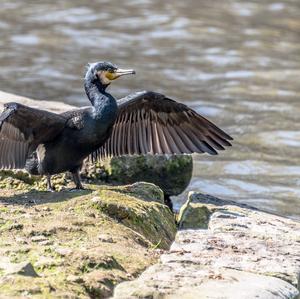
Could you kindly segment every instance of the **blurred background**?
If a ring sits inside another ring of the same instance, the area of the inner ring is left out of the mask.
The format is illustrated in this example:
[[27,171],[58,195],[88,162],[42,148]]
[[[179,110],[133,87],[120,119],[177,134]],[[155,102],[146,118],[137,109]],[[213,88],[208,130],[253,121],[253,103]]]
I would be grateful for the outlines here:
[[[83,76],[86,63],[101,60],[109,60],[121,67],[135,68],[137,76],[120,79],[109,90],[115,97],[122,97],[131,92],[144,89],[158,91],[187,104],[210,119],[235,138],[234,147],[216,157],[202,155],[194,156],[194,174],[188,190],[197,190],[213,195],[244,202],[272,212],[300,219],[300,76],[300,0],[272,0],[242,1],[226,0],[207,1],[203,0],[168,1],[150,0],[104,0],[82,1],[77,0],[9,1],[0,0],[0,90],[6,91],[41,100],[62,101],[79,107],[89,104],[83,90]],[[184,201],[186,193],[176,198],[176,207]]]

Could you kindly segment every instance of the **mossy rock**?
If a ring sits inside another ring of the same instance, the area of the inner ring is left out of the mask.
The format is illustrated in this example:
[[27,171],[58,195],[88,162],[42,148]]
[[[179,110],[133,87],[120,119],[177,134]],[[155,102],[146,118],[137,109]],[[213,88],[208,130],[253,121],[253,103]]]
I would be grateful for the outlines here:
[[208,205],[203,202],[203,198],[208,195],[193,192],[189,192],[188,199],[186,202],[181,208],[178,217],[179,229],[207,229],[209,221],[210,216],[212,212],[208,207]]
[[[22,170],[0,170],[0,189],[12,189],[20,191],[28,191],[33,190],[46,191],[47,187],[46,178],[45,176],[35,176],[31,175],[27,172]],[[64,173],[61,174],[53,175],[52,174],[51,179],[53,185],[57,191],[60,191],[68,186],[69,182],[67,179],[68,175]]]
[[107,159],[103,162],[103,166],[108,179],[120,183],[129,184],[140,181],[150,182],[160,187],[166,195],[171,196],[180,194],[186,189],[191,179],[193,168],[193,161],[191,155],[146,155],[142,156],[129,156],[115,157]]
[[[33,298],[106,298],[112,295],[113,287],[121,281],[132,279],[147,267],[156,262],[160,252],[157,248],[168,249],[175,236],[176,230],[174,218],[168,207],[162,204],[162,192],[158,187],[148,183],[140,183],[133,185],[120,187],[87,185],[91,190],[79,192],[69,192],[65,191],[52,193],[32,191],[13,195],[11,189],[9,197],[0,196],[0,282],[1,296],[12,298],[28,297]],[[5,269],[24,264],[32,266],[33,271],[38,275],[29,277],[16,272],[10,272]]]
[[[93,203],[94,207],[119,222],[129,227],[143,236],[146,240],[151,242],[152,246],[164,249],[167,249],[170,245],[175,236],[176,230],[173,213],[163,204],[157,202],[157,194],[162,194],[158,187],[152,184],[143,183],[138,189],[137,184],[132,188],[137,190],[136,193],[127,193],[132,186],[124,186],[123,188],[102,190],[94,193]],[[143,186],[147,186],[149,189],[143,189]],[[163,201],[162,195],[159,201]]]

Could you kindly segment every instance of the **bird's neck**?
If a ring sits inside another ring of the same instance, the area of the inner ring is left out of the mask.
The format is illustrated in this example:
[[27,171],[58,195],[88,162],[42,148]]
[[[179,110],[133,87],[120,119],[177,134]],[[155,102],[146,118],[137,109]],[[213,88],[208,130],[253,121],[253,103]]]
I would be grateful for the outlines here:
[[92,80],[88,74],[87,74],[84,85],[87,96],[89,99],[94,108],[94,112],[96,119],[99,114],[102,118],[105,111],[105,115],[109,116],[110,114],[114,115],[116,113],[117,107],[116,101],[112,95],[106,92],[107,85],[102,84],[99,80]]

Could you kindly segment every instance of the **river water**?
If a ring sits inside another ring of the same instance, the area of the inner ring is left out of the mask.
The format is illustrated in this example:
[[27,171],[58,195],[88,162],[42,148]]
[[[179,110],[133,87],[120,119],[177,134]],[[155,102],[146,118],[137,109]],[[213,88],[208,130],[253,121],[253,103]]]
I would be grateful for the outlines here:
[[[121,66],[136,69],[138,75],[117,80],[111,88],[111,93],[117,97],[122,97],[133,91],[144,89],[159,91],[173,98],[184,102],[213,121],[235,138],[233,147],[217,156],[194,155],[194,175],[188,190],[197,190],[221,197],[245,202],[269,211],[295,218],[300,219],[300,78],[300,0],[277,1],[273,0],[242,1],[224,0],[205,1],[201,0],[170,1],[148,0],[107,0],[81,1],[77,0],[9,1],[0,0],[0,89],[5,91],[43,100],[61,101],[80,106],[88,103],[83,91],[84,64],[100,60],[109,60]],[[184,200],[181,195],[177,200],[177,206]]]

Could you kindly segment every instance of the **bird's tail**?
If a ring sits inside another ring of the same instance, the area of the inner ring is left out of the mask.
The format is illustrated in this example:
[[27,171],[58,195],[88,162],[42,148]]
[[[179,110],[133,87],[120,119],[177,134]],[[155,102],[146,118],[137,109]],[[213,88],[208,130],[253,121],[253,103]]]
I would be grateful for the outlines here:
[[38,160],[36,154],[32,154],[26,161],[25,168],[30,174],[35,175],[39,175],[38,166]]

